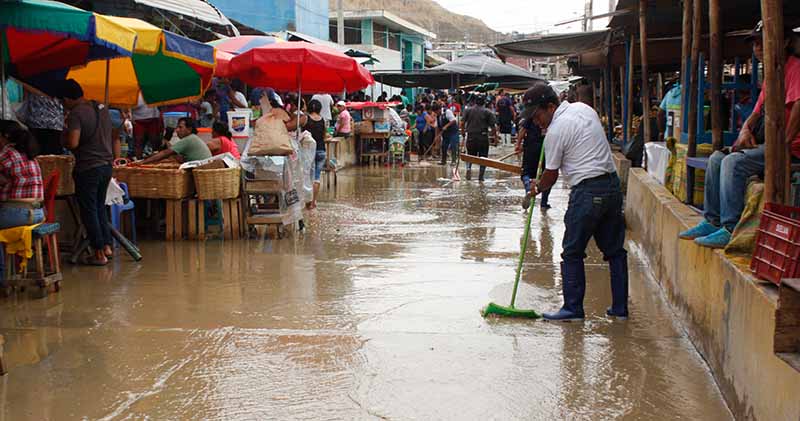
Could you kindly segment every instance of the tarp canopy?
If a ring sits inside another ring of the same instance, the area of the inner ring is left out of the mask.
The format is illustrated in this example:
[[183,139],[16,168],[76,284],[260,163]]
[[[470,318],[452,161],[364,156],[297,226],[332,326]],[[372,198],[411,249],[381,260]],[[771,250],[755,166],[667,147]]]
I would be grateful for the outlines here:
[[574,55],[589,51],[602,49],[606,46],[609,39],[610,34],[609,30],[596,31],[562,34],[543,36],[536,38],[497,44],[492,47],[499,56],[504,57],[512,56],[525,57],[544,57]]
[[476,85],[482,83],[497,83],[502,87],[516,87],[523,88],[543,79],[533,73],[516,66],[504,63],[498,59],[479,54],[462,57],[451,62],[426,70],[420,70],[408,72],[400,71],[388,71],[372,73],[376,80],[387,85],[404,88],[411,87],[426,87],[438,89],[445,89],[463,86]]
[[140,4],[167,11],[180,15],[192,18],[217,25],[233,28],[237,36],[238,32],[232,23],[226,16],[210,3],[202,0],[134,0],[135,3]]

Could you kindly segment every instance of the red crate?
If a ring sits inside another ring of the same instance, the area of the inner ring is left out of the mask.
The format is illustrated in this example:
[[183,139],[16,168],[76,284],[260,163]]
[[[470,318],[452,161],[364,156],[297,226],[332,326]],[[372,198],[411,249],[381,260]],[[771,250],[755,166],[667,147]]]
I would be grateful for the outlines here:
[[800,208],[781,205],[773,203],[767,203],[764,208],[757,233],[755,251],[751,260],[750,269],[757,277],[779,285],[782,278],[795,278],[800,277]]

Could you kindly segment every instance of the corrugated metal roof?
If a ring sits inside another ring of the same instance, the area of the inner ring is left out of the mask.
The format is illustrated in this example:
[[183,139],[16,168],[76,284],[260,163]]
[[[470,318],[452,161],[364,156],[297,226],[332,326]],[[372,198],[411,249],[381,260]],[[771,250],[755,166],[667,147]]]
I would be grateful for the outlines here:
[[235,27],[227,17],[213,5],[203,0],[134,0],[136,3],[172,12],[181,15],[218,25]]

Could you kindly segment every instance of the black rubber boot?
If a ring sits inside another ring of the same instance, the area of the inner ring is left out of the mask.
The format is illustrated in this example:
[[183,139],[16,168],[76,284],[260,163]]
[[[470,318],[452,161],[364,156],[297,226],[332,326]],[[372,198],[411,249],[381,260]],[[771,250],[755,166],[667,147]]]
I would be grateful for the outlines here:
[[610,274],[612,297],[612,305],[607,311],[607,315],[613,317],[624,318],[628,318],[628,279],[627,254],[623,253],[622,255],[613,258],[609,260]]
[[486,168],[485,166],[481,166],[479,170],[479,181],[481,181],[481,182],[485,180],[485,174]]
[[584,318],[583,302],[585,293],[585,273],[583,261],[569,263],[565,262],[561,262],[562,284],[562,288],[564,299],[564,304],[558,312],[554,313],[544,313],[543,318],[547,320],[556,321],[561,321],[580,320]]

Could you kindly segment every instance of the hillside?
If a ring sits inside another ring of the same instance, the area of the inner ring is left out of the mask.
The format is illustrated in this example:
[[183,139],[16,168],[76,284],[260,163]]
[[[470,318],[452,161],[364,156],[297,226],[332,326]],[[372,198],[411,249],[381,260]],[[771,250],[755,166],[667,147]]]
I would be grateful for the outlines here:
[[[480,20],[472,17],[456,14],[451,12],[432,0],[344,0],[344,10],[386,10],[437,34],[437,41],[463,41],[466,34],[470,42],[494,43],[505,36],[498,33],[490,28]],[[333,14],[336,10],[336,0],[330,0],[330,10]]]

